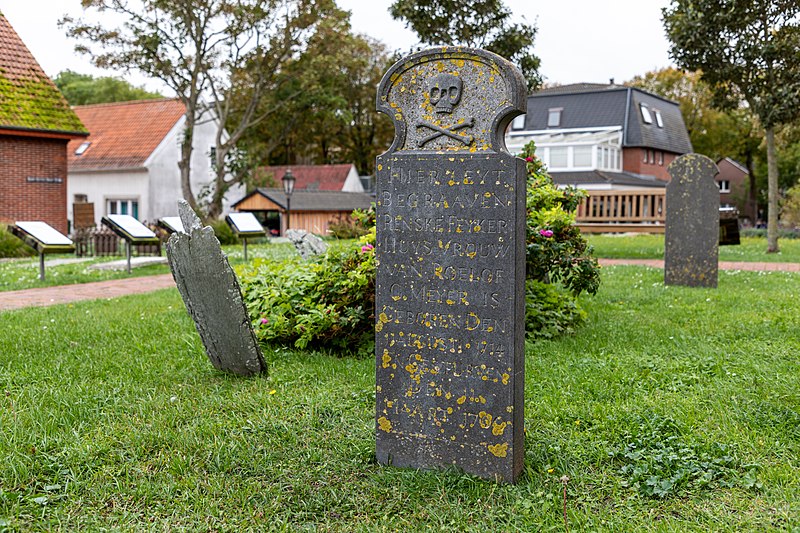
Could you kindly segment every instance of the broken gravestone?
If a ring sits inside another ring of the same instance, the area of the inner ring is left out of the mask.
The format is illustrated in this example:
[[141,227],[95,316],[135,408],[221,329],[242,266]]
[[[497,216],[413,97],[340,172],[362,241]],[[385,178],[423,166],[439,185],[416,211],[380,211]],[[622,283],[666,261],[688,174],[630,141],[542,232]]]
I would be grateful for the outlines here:
[[201,338],[209,358],[215,368],[245,376],[266,372],[266,366],[257,340],[252,329],[249,315],[243,301],[238,281],[211,227],[202,227],[199,219],[188,204],[182,200],[178,204],[181,221],[186,233],[174,232],[165,246],[171,270],[181,296]]
[[302,259],[307,260],[314,256],[323,254],[327,251],[328,246],[321,238],[304,230],[290,229],[285,232],[285,235],[295,247]]
[[717,287],[718,277],[719,207],[719,190],[714,178],[719,171],[715,163],[706,156],[692,153],[681,156],[670,164],[668,169],[671,179],[666,188],[665,265],[665,284],[695,287]]
[[487,51],[456,47],[443,47],[419,52],[396,63],[384,76],[378,88],[377,108],[393,119],[396,135],[390,150],[377,158],[376,405],[377,460],[380,464],[417,468],[443,468],[452,466],[485,478],[515,482],[523,468],[523,441],[525,229],[525,161],[508,154],[502,137],[511,120],[526,110],[526,83],[517,69],[505,59]]

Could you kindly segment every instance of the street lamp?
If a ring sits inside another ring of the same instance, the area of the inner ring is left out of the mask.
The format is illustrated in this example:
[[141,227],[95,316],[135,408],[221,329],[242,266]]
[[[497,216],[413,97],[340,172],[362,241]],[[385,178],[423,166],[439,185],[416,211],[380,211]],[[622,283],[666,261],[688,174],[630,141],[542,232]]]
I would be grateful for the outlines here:
[[284,192],[286,196],[286,230],[290,230],[290,199],[294,189],[296,179],[292,173],[291,169],[288,167],[284,175],[281,179],[283,186]]

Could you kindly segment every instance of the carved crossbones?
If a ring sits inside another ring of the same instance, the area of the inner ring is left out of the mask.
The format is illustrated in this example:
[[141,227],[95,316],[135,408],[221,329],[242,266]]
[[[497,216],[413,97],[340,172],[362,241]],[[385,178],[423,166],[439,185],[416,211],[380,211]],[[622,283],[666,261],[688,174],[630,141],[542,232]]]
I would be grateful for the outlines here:
[[418,141],[418,147],[422,148],[425,144],[442,136],[446,136],[458,141],[466,145],[472,144],[474,138],[470,135],[466,136],[459,135],[453,132],[464,128],[473,127],[475,123],[474,117],[471,117],[463,123],[444,128],[436,125],[425,122],[418,123],[415,127],[420,128],[424,127],[437,132]]

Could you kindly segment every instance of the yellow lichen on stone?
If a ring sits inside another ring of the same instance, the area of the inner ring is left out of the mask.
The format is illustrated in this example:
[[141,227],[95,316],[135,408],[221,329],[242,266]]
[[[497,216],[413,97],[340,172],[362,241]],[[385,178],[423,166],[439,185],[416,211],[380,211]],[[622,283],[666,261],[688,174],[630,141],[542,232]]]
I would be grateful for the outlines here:
[[490,452],[497,457],[503,458],[507,456],[508,443],[501,443],[503,444],[491,445],[486,446]]
[[384,431],[388,433],[391,432],[392,426],[391,422],[385,417],[380,417],[378,420],[379,428]]
[[501,436],[503,434],[506,427],[508,423],[506,422],[499,422],[495,421],[492,427],[492,431],[493,435],[497,436]]

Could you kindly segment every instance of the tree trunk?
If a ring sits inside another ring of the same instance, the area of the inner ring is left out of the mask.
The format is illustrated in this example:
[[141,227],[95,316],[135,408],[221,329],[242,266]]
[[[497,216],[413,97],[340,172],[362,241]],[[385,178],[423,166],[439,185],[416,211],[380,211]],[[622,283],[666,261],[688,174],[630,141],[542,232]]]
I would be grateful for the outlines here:
[[178,166],[180,170],[181,188],[183,198],[196,213],[198,210],[197,202],[191,187],[191,162],[193,147],[193,137],[195,121],[194,116],[195,110],[190,105],[186,105],[185,123],[183,135],[180,148],[181,154],[181,158],[178,162]]
[[775,253],[779,252],[778,241],[778,176],[777,159],[774,134],[774,127],[771,126],[766,128],[768,175],[768,210],[767,233],[767,253]]

